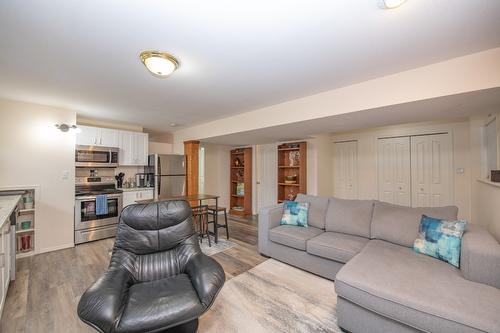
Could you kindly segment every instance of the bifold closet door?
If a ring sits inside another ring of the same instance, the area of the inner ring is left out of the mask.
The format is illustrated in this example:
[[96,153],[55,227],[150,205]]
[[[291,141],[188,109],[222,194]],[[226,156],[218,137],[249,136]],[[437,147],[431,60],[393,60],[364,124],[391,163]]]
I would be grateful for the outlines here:
[[334,158],[334,188],[335,196],[346,199],[358,199],[357,183],[358,177],[357,154],[357,141],[349,141],[347,142],[338,142],[334,144],[335,153]]
[[434,135],[415,136],[411,137],[411,162],[412,184],[412,207],[428,207],[443,206],[452,204],[451,191],[452,159],[452,151],[451,136],[448,134],[438,134]]
[[410,172],[411,168],[410,157],[410,137],[400,137],[396,138],[386,138],[378,140],[378,178],[379,200],[389,203],[406,206],[411,206],[411,177]]

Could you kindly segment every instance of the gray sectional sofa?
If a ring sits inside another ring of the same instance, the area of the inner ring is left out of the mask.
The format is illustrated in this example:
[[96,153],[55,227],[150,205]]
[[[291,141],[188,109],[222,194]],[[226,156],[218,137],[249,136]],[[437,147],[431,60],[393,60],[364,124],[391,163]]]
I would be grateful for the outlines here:
[[422,214],[442,219],[457,219],[458,207],[410,208],[375,201],[361,200],[346,200],[324,197],[299,195],[296,200],[310,203],[309,214],[309,227],[280,226],[283,205],[272,206],[259,211],[259,249],[260,253],[335,281],[338,324],[344,330],[355,333],[400,332],[500,332],[500,245],[484,228],[470,224],[463,237],[460,264],[460,269],[437,259],[413,252],[412,246],[417,234]]

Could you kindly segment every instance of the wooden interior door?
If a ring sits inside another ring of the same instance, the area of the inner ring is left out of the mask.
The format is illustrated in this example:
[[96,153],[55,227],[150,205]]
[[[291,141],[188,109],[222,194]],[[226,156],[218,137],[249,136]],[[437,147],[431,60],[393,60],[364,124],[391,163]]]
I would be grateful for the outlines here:
[[452,147],[450,134],[437,134],[429,135],[415,136],[411,137],[411,159],[412,181],[412,207],[433,207],[449,205],[453,203],[452,196],[451,182],[452,170]]
[[400,137],[396,138],[384,138],[378,140],[378,182],[379,200],[389,203],[406,206],[411,206],[411,193],[410,150],[410,137]]
[[357,141],[349,141],[347,142],[339,142],[335,143],[334,172],[334,188],[335,196],[346,199],[358,199],[357,182],[358,178],[357,155]]

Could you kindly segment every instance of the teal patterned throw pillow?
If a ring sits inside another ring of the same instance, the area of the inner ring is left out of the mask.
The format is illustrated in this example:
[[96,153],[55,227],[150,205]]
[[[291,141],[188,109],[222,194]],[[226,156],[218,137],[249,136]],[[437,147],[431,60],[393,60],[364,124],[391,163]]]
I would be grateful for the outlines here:
[[449,221],[438,219],[422,215],[419,231],[419,237],[415,240],[413,248],[415,252],[425,254],[449,263],[454,266],[459,267],[460,254],[461,250],[461,240],[467,224],[466,220]]
[[283,214],[279,225],[291,225],[295,226],[308,227],[308,212],[309,204],[310,203],[306,202],[284,201],[283,210]]

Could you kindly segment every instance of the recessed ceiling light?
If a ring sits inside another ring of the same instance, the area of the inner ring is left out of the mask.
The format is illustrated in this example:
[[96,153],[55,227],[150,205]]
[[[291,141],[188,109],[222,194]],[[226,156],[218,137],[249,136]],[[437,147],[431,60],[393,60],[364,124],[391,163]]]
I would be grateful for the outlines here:
[[176,127],[178,125],[175,123],[170,123],[169,125],[172,127]]
[[169,54],[164,52],[154,51],[143,51],[140,55],[140,59],[148,70],[154,75],[161,78],[165,78],[172,74],[179,66],[178,60],[173,56]]
[[383,9],[391,9],[396,8],[403,4],[407,0],[378,0],[379,6],[380,7]]

